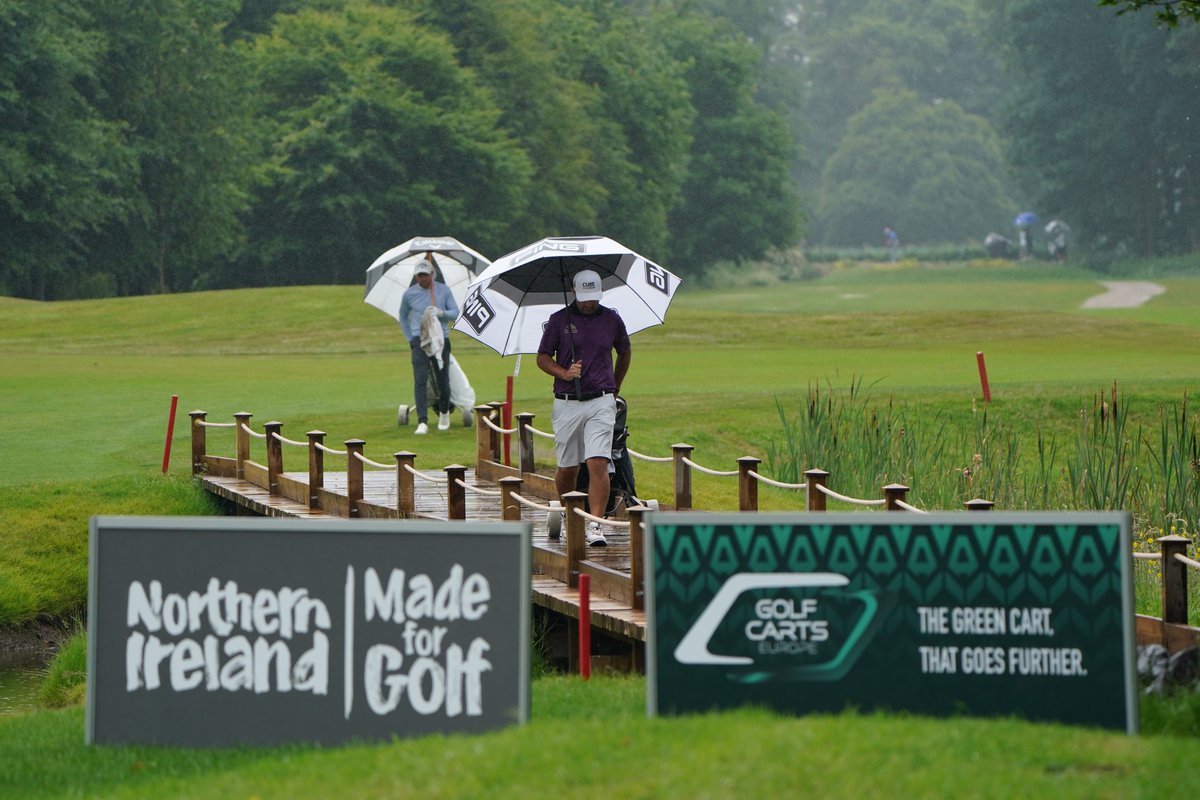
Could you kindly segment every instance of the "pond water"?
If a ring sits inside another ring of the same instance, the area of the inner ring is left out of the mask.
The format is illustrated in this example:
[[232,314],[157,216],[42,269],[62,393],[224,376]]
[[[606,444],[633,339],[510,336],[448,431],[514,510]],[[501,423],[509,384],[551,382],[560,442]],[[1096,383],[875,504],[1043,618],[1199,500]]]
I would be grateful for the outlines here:
[[0,651],[0,715],[23,713],[36,709],[35,696],[44,678],[48,659],[43,652],[35,650],[26,651]]

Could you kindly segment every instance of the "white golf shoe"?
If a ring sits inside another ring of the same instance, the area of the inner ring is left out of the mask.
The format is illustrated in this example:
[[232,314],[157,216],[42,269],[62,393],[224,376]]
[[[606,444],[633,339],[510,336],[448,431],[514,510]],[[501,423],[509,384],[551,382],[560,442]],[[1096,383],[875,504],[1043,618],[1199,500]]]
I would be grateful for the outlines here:
[[439,412],[439,418],[437,427],[439,431],[445,431],[450,429],[451,425],[450,416],[450,412]]
[[428,430],[428,425],[424,422],[419,422],[415,430],[415,435],[423,435],[427,434]]
[[585,541],[588,546],[607,546],[607,541],[600,523],[594,522],[588,522],[585,534]]

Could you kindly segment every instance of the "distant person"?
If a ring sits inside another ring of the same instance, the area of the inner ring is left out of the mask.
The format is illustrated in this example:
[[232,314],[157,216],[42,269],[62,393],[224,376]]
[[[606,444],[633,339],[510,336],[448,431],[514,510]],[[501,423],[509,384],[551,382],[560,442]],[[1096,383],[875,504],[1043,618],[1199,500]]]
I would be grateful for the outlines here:
[[1068,225],[1060,220],[1055,219],[1046,225],[1045,230],[1048,237],[1047,244],[1047,250],[1051,258],[1060,263],[1064,263],[1067,259],[1067,255],[1070,229]]
[[900,240],[896,231],[889,226],[884,228],[884,233],[885,245],[889,251],[890,261],[897,262],[900,249]]
[[[631,347],[626,327],[619,314],[599,302],[603,295],[600,276],[593,270],[582,270],[573,278],[574,302],[551,315],[545,326],[538,348],[537,367],[554,378],[552,419],[557,463],[555,482],[559,497],[576,489],[580,465],[585,464],[588,471],[588,508],[593,516],[604,517],[612,484],[609,473],[616,416],[616,399],[631,362]],[[589,546],[603,546],[608,544],[599,522],[588,521],[584,539]]]
[[990,232],[985,238],[983,242],[984,246],[988,253],[993,258],[1010,258],[1011,241],[1002,235],[995,232]]
[[415,283],[404,292],[399,313],[400,326],[410,344],[415,398],[418,421],[415,435],[425,435],[428,430],[428,409],[427,386],[429,374],[432,369],[438,394],[435,410],[438,415],[438,430],[450,429],[450,414],[453,409],[449,380],[450,352],[449,325],[458,316],[459,310],[450,288],[433,277],[433,266],[427,253],[414,269]]

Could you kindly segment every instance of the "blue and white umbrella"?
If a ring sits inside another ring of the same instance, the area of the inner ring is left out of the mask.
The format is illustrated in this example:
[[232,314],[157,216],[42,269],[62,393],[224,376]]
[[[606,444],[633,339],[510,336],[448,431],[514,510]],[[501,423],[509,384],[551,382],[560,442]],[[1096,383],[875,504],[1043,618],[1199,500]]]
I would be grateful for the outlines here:
[[1018,228],[1027,228],[1038,224],[1041,220],[1036,213],[1030,212],[1022,212],[1016,216],[1012,224]]

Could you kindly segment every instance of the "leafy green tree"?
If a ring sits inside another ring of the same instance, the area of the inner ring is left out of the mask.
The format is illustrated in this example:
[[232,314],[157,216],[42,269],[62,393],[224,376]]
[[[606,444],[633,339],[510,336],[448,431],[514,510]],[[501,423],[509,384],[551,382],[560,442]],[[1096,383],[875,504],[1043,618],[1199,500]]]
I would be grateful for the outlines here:
[[760,60],[755,48],[725,22],[706,17],[694,16],[660,21],[660,32],[675,57],[686,64],[686,77],[696,115],[692,128],[692,147],[681,203],[670,213],[672,265],[683,273],[699,274],[720,260],[741,261],[760,257],[770,248],[791,246],[798,238],[802,219],[791,176],[796,153],[785,117],[754,100],[754,88]]
[[122,219],[128,209],[120,194],[133,161],[120,138],[121,124],[104,119],[96,107],[97,65],[104,48],[103,39],[90,30],[84,4],[70,0],[0,0],[0,293],[38,299],[50,299],[108,292],[114,280],[87,268],[86,251],[81,239],[85,234]]
[[815,238],[825,243],[842,245],[881,244],[884,226],[895,228],[908,243],[978,240],[1010,218],[1011,205],[1001,179],[1005,167],[1001,142],[987,121],[964,111],[953,101],[925,102],[913,91],[879,91],[872,102],[849,120],[847,132],[823,173]]
[[868,0],[862,3],[819,1],[801,10],[801,25],[807,30],[803,72],[809,87],[805,101],[805,120],[810,134],[805,140],[817,175],[839,144],[849,118],[873,101],[875,90],[915,91],[923,102],[950,100],[966,111],[989,119],[994,118],[1007,89],[998,60],[982,34],[988,21],[977,0]]
[[1200,116],[1194,112],[1199,91],[1195,61],[1200,50],[1200,27],[1171,29],[1123,23],[1104,9],[1076,9],[1026,0],[1011,0],[996,9],[1008,21],[1003,30],[1015,95],[1006,115],[1006,127],[1012,139],[1011,156],[1039,212],[1064,217],[1080,244],[1103,250],[1127,249],[1142,255],[1200,250]]
[[592,22],[584,11],[548,0],[512,0],[501,5],[488,0],[413,0],[423,21],[447,33],[454,43],[459,63],[472,70],[499,110],[498,126],[518,142],[532,169],[521,215],[513,222],[499,252],[507,252],[542,236],[579,234],[599,230],[601,209],[606,194],[597,155],[592,149],[601,125],[590,112],[594,91],[562,72],[559,50],[573,48],[584,40]]
[[1098,0],[1097,5],[1103,7],[1118,7],[1117,15],[1122,15],[1131,11],[1136,11],[1146,8],[1153,8],[1156,20],[1170,27],[1177,27],[1180,21],[1189,19],[1194,22],[1200,22],[1200,0]]
[[222,40],[222,27],[238,7],[238,0],[95,0],[90,5],[94,28],[107,44],[99,74],[103,89],[101,107],[106,117],[122,126],[124,145],[134,152],[137,164],[121,197],[131,211],[121,225],[111,225],[88,241],[92,265],[116,275],[121,294],[190,289],[205,266],[236,254],[243,238],[239,216],[247,204],[254,151],[249,137],[250,101],[243,62]]
[[378,253],[413,235],[453,235],[492,255],[523,210],[532,168],[524,152],[499,125],[500,113],[471,71],[459,65],[449,39],[406,10],[349,2],[344,8],[276,16],[270,34],[255,40],[252,55],[269,134],[269,169],[249,222],[251,232],[244,281],[267,285],[312,282],[356,282]]
[[668,212],[680,202],[692,137],[694,111],[682,64],[662,45],[659,34],[643,19],[609,8],[581,30],[582,36],[571,46],[558,49],[560,69],[587,90],[588,116],[594,121],[589,144],[604,193],[597,207],[598,228],[640,251],[665,261],[668,238]]

